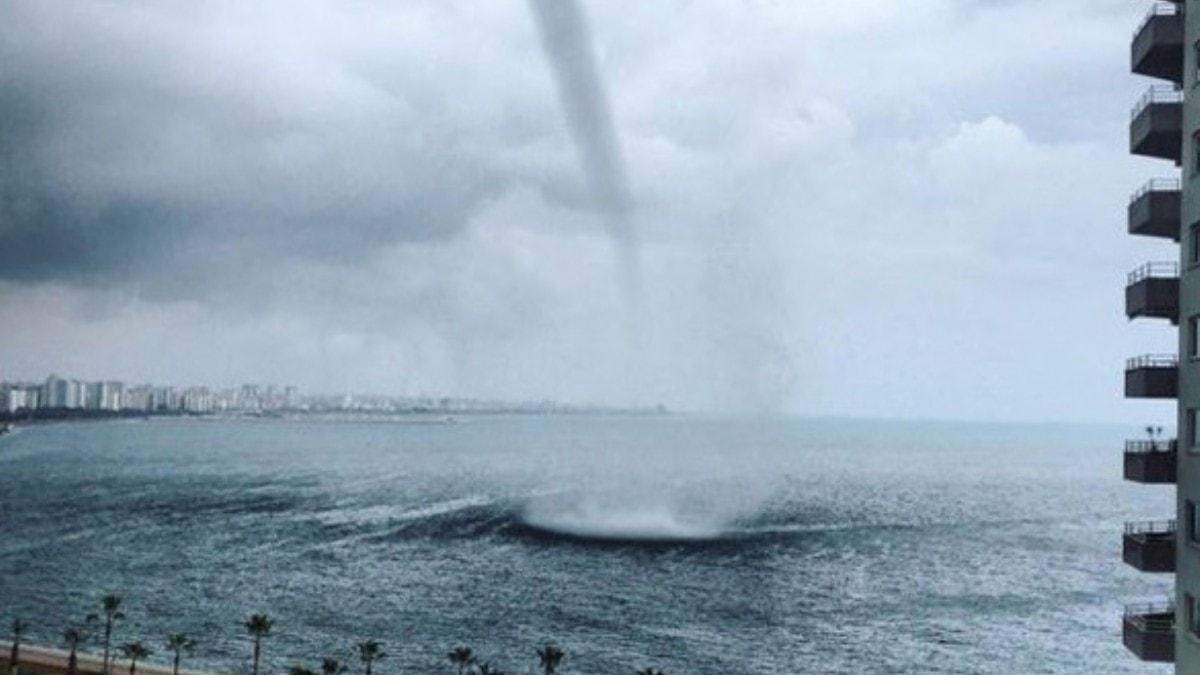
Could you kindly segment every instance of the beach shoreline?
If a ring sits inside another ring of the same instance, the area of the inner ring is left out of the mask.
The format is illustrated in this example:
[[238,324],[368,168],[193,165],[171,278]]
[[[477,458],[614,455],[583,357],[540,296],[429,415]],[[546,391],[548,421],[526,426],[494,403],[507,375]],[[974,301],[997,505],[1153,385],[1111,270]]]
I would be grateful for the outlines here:
[[[17,664],[21,673],[37,675],[66,675],[69,656],[68,650],[21,642]],[[102,655],[79,651],[77,655],[77,672],[81,675],[103,675]],[[160,663],[139,661],[135,672],[147,675],[173,675],[172,667]],[[0,642],[0,666],[6,674],[12,666],[10,661],[12,641]],[[129,660],[113,656],[110,671],[115,675],[120,675],[129,672]],[[180,668],[179,675],[212,675],[202,671],[188,670]]]

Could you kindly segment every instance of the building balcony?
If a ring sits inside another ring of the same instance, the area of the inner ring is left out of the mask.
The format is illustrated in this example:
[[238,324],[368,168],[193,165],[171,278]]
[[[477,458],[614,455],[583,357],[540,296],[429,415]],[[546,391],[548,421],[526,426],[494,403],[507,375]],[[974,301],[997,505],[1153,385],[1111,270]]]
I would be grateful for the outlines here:
[[1172,399],[1177,397],[1178,383],[1178,358],[1174,355],[1141,355],[1127,360],[1125,374],[1125,397],[1132,398]]
[[1182,92],[1172,87],[1156,86],[1151,88],[1131,111],[1130,136],[1130,153],[1137,155],[1172,160],[1177,164],[1181,162],[1182,140]]
[[1180,284],[1178,262],[1151,262],[1143,265],[1128,274],[1125,295],[1126,314],[1129,319],[1142,318],[1165,318],[1174,323],[1178,323],[1179,292]]
[[1181,182],[1177,179],[1154,179],[1144,185],[1132,195],[1128,208],[1128,232],[1133,235],[1169,238],[1179,242],[1181,235]]
[[1174,629],[1175,611],[1173,603],[1131,605],[1125,608],[1122,622],[1123,644],[1142,661],[1174,663]]
[[1184,17],[1180,7],[1173,3],[1155,2],[1134,34],[1131,46],[1131,68],[1134,73],[1171,81],[1179,85],[1183,84],[1184,56]]
[[1126,441],[1124,455],[1124,478],[1129,481],[1150,484],[1174,484],[1177,479],[1177,442],[1172,439],[1168,441],[1133,440]]
[[1123,559],[1125,563],[1143,572],[1160,573],[1175,571],[1176,533],[1176,521],[1159,521],[1126,523],[1123,538]]

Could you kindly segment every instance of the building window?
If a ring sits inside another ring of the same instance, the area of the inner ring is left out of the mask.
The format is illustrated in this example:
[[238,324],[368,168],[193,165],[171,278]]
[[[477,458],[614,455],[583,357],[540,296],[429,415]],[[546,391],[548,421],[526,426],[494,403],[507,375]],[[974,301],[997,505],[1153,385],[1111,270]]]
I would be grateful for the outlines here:
[[1186,620],[1188,630],[1194,635],[1200,636],[1200,608],[1195,597],[1190,594],[1185,594]]
[[1190,358],[1200,358],[1200,315],[1194,315],[1188,318],[1187,327],[1187,353]]
[[1193,86],[1200,83],[1200,39],[1193,43]]
[[1192,173],[1193,175],[1200,174],[1200,131],[1196,131],[1192,137],[1192,144],[1193,160]]
[[1189,540],[1195,543],[1200,543],[1200,523],[1197,522],[1196,513],[1196,507],[1194,501],[1188,500],[1185,504],[1185,509],[1186,521],[1188,526]]
[[1197,410],[1194,408],[1188,408],[1185,414],[1185,440],[1187,448],[1194,449],[1197,447],[1197,437],[1198,433],[1197,424]]
[[1189,260],[1192,265],[1200,264],[1200,220],[1190,226],[1190,237]]

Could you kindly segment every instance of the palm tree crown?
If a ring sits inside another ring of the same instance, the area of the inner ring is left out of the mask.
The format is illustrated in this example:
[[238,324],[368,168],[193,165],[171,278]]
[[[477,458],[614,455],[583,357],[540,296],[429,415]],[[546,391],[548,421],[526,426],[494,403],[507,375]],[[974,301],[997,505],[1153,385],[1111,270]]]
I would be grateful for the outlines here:
[[335,658],[329,658],[327,657],[322,659],[321,670],[322,675],[341,675],[348,671],[348,667],[339,660]]
[[[105,622],[104,637],[103,672],[107,675],[111,669],[110,656],[111,639],[114,625],[117,621],[123,620],[125,616],[120,610],[122,598],[119,594],[109,593],[102,597],[101,606]],[[89,621],[99,617],[93,614],[88,617]]]
[[545,675],[553,675],[565,657],[565,653],[553,644],[547,644],[544,649],[538,650],[537,653],[540,659],[542,668]]
[[356,644],[356,650],[360,659],[364,665],[365,671],[365,675],[372,675],[373,663],[386,657],[386,653],[382,649],[383,644],[375,640],[366,640]]
[[181,658],[182,654],[191,655],[197,643],[185,633],[177,633],[168,635],[166,643],[166,648],[173,653],[173,675],[178,675]]
[[151,655],[152,651],[139,641],[123,644],[121,650],[124,657],[130,660],[129,675],[135,675],[137,662]]
[[78,644],[84,641],[84,635],[78,628],[71,627],[64,630],[63,635],[63,639],[69,648],[75,649],[78,645]]
[[663,671],[652,668],[646,668],[638,671],[638,675],[665,675]]
[[458,646],[446,655],[450,662],[458,667],[459,675],[463,675],[469,667],[475,663],[475,658],[471,649],[464,646]]
[[258,675],[258,671],[261,652],[261,642],[262,638],[269,634],[273,625],[273,621],[265,614],[253,614],[244,622],[244,626],[253,640],[253,675]]
[[273,621],[265,614],[253,614],[243,623],[249,634],[254,637],[261,637],[269,634],[273,625]]

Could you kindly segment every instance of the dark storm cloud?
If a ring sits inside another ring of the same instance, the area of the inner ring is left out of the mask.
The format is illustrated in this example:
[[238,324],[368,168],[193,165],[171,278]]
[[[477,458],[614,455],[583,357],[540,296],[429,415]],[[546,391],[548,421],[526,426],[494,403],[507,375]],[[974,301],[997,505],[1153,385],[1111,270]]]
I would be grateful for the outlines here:
[[[183,275],[198,280],[245,276],[247,257],[259,268],[283,257],[350,262],[394,242],[443,240],[456,234],[479,205],[500,192],[505,182],[470,131],[452,128],[435,82],[418,81],[399,95],[353,72],[352,64],[319,63],[309,72],[293,72],[282,56],[245,44],[230,26],[197,24],[189,35],[189,14],[150,7],[11,2],[0,21],[0,280],[151,284],[162,293],[164,277]],[[179,290],[197,296],[205,289],[186,283]],[[230,35],[204,36],[215,29]]]

